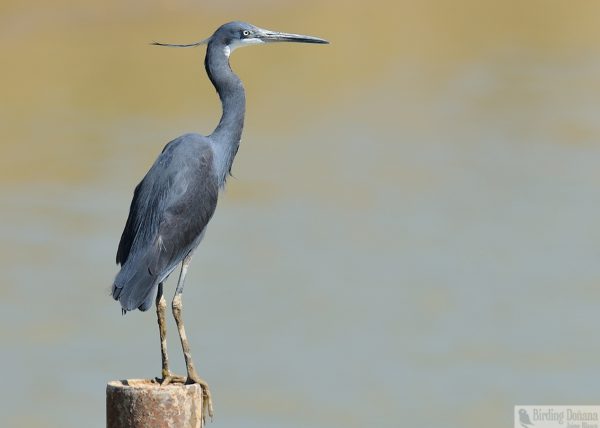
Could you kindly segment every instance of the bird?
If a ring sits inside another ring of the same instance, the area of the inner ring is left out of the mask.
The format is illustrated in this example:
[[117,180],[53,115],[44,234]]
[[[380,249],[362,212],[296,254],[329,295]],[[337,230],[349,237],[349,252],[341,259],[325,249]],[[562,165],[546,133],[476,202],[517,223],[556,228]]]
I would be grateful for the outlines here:
[[[206,136],[195,133],[185,134],[167,143],[153,165],[135,188],[128,215],[117,250],[116,261],[120,268],[113,282],[111,291],[112,297],[120,303],[123,314],[134,310],[147,311],[155,303],[161,344],[161,377],[155,380],[162,385],[177,382],[200,385],[202,389],[202,425],[206,414],[213,418],[212,397],[207,383],[199,377],[193,362],[182,316],[182,295],[186,276],[193,254],[205,235],[207,226],[215,211],[219,194],[224,187],[240,144],[244,122],[246,99],[244,87],[240,79],[232,70],[228,59],[235,49],[246,46],[279,42],[326,44],[330,42],[317,37],[267,30],[245,22],[233,21],[222,25],[207,39],[187,44],[177,44],[154,42],[153,45],[184,48],[206,45],[205,70],[222,103],[222,117],[212,133]],[[186,377],[174,375],[169,369],[166,336],[166,301],[162,291],[165,281],[178,266],[181,267],[171,306],[182,346],[187,373]]]
[[529,417],[529,415],[525,409],[520,409],[519,412],[519,421],[523,428],[531,428],[527,425],[533,425]]

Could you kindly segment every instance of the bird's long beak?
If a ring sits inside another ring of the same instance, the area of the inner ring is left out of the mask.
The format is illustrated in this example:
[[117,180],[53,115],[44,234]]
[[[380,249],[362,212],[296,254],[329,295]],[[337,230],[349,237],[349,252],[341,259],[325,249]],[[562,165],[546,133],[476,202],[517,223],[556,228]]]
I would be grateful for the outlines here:
[[256,37],[266,43],[279,42],[288,42],[305,43],[328,44],[329,42],[323,39],[311,36],[288,33],[276,32],[268,30],[262,30],[261,34]]

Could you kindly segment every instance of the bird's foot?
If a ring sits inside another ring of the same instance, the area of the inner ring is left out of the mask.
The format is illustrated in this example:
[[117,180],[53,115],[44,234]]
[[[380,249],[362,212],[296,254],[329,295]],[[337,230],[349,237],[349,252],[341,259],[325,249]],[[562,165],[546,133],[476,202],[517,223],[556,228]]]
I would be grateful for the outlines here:
[[201,386],[203,395],[202,416],[202,421],[204,426],[206,414],[208,415],[212,421],[214,413],[213,414],[212,397],[207,383],[195,373],[189,374],[184,384],[198,384]]
[[186,377],[172,374],[168,371],[167,372],[163,372],[163,377],[161,378],[155,378],[155,381],[159,383],[162,386],[166,386],[172,383],[186,383],[187,379]]

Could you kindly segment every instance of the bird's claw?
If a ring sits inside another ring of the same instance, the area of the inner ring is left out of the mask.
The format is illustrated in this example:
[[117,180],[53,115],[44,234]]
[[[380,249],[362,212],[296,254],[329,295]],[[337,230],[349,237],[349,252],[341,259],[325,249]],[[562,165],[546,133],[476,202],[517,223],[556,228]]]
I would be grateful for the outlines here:
[[202,421],[203,427],[205,422],[205,418],[207,413],[212,422],[214,415],[212,401],[212,397],[207,382],[195,374],[190,376],[189,374],[184,384],[197,384],[201,386],[202,390],[203,397],[202,408]]
[[165,375],[164,374],[162,378],[155,378],[155,381],[159,383],[161,387],[166,386],[172,383],[186,383],[186,377],[172,374],[168,373],[170,374]]

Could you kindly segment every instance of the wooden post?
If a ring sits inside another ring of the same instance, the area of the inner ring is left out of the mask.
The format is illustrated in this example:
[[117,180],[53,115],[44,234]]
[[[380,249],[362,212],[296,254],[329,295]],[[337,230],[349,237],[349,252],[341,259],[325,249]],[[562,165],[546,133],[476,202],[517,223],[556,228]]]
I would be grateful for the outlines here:
[[202,428],[202,388],[197,384],[185,385],[178,383],[162,386],[151,380],[131,379],[120,381],[112,381],[108,383],[106,391],[106,404],[107,428]]

